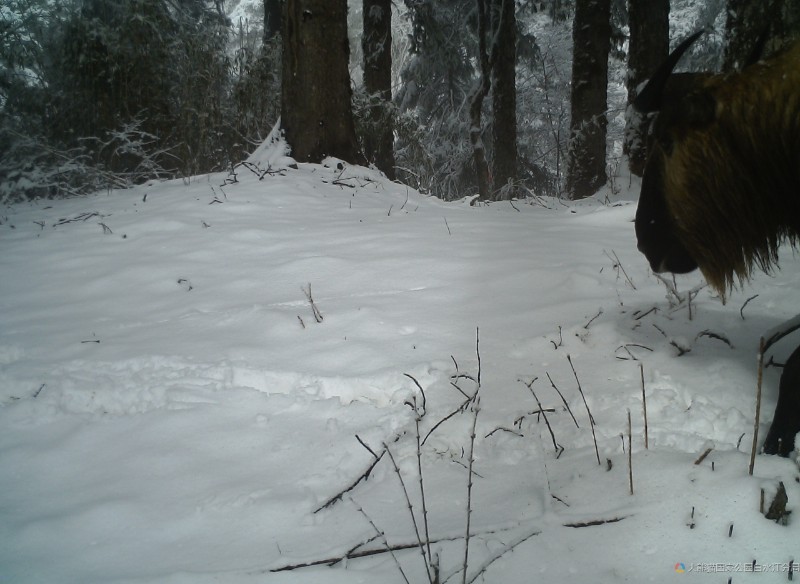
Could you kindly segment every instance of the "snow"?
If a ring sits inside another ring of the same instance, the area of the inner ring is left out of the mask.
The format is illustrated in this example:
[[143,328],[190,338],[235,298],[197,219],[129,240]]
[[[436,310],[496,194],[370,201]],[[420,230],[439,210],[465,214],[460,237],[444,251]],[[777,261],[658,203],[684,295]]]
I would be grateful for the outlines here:
[[[12,205],[0,212],[0,577],[4,583],[304,583],[403,582],[399,568],[389,553],[275,573],[280,567],[340,556],[355,548],[383,549],[370,520],[394,546],[418,541],[398,476],[403,477],[422,529],[413,399],[421,416],[421,454],[430,535],[441,558],[442,579],[461,582],[467,502],[467,471],[474,407],[457,410],[473,392],[480,373],[468,574],[486,582],[665,582],[683,561],[686,581],[784,582],[789,561],[800,557],[798,521],[778,526],[758,513],[760,489],[770,498],[782,480],[792,509],[800,498],[796,461],[759,455],[752,478],[747,473],[752,435],[758,337],[798,311],[800,269],[787,248],[781,274],[760,277],[723,304],[705,288],[692,301],[692,319],[650,272],[636,248],[632,222],[638,185],[575,204],[549,199],[482,206],[441,202],[383,178],[374,171],[329,160],[324,165],[292,164],[281,142],[272,141],[236,170],[236,182],[223,173],[80,198]],[[418,548],[394,553],[411,583],[427,580]],[[780,370],[767,368],[761,432],[764,437],[775,403]],[[388,445],[400,473],[386,456],[340,501],[314,512],[361,476],[375,459],[356,437],[378,454]],[[628,410],[632,416],[634,495],[629,494],[626,435]],[[542,403],[562,453],[558,457],[528,384]],[[784,360],[798,340],[793,335],[775,345],[775,361]],[[647,393],[649,449],[644,448],[641,372]],[[597,461],[590,423],[570,360],[592,413],[601,465]],[[690,290],[700,282],[697,275],[678,279],[678,289]],[[576,426],[546,375],[561,391],[580,427]],[[315,319],[308,293],[322,316]]]

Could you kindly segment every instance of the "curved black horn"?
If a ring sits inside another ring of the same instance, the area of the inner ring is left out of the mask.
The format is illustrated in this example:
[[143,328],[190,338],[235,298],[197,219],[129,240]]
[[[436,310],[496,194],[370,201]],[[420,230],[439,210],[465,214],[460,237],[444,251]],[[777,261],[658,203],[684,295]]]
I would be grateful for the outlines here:
[[664,88],[669,77],[677,63],[685,52],[697,38],[706,31],[702,30],[695,33],[682,42],[670,53],[668,57],[653,74],[645,86],[635,99],[633,105],[636,110],[643,113],[647,113],[657,111],[661,109],[661,103]]

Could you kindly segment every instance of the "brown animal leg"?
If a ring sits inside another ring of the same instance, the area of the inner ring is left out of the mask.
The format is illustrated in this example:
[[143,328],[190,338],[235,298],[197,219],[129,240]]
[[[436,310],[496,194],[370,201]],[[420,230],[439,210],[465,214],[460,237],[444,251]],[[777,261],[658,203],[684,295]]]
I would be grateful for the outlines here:
[[769,454],[778,454],[787,458],[794,449],[795,441],[795,436],[800,430],[800,347],[798,347],[786,362],[779,384],[779,396],[772,424],[764,444],[764,453]]

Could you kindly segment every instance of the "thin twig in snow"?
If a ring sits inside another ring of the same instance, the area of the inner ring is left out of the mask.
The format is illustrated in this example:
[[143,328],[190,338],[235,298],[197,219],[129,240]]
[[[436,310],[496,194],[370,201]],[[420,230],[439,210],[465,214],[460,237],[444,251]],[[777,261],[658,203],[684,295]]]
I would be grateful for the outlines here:
[[363,473],[352,483],[337,494],[315,509],[313,512],[315,514],[333,505],[338,501],[341,501],[344,495],[355,488],[359,483],[368,479],[372,471],[382,458],[386,451],[384,450],[377,456]]
[[617,270],[622,272],[626,280],[633,290],[637,290],[636,286],[628,275],[624,268],[615,251],[613,249],[610,254],[613,254],[613,259],[606,250],[603,250],[604,254],[614,263],[613,268]]
[[554,349],[556,350],[563,345],[563,344],[562,328],[560,324],[558,327],[559,335],[559,341],[557,344],[554,340],[549,341],[554,345]]
[[601,465],[595,430],[594,428],[595,424],[593,416],[590,409],[572,361],[570,356],[568,353],[567,358],[571,367],[577,383],[579,391],[581,395],[588,414],[595,448],[598,465]]
[[601,308],[596,315],[591,318],[584,326],[583,329],[588,329],[591,324],[598,318],[603,314],[603,309]]
[[405,376],[412,380],[420,391],[422,398],[422,405],[423,417],[426,410],[426,396],[424,390],[419,382],[411,375],[407,373],[404,373]]
[[384,443],[384,449],[388,454],[400,483],[404,495],[406,500],[408,510],[411,517],[421,556],[428,576],[428,580],[431,581],[430,564],[428,557],[426,553],[426,549],[421,535],[411,501],[401,472],[392,453],[387,444]]
[[311,284],[309,282],[307,289],[301,288],[311,306],[314,318],[317,323],[320,323],[325,319],[316,305],[312,296],[311,288]]
[[759,296],[758,294],[755,295],[750,297],[745,301],[740,309],[740,315],[743,321],[745,318],[743,312],[748,303],[753,300]]
[[422,441],[422,445],[424,445],[430,436],[439,426],[459,413],[463,413],[466,408],[475,398],[475,396],[467,396],[465,400],[454,410],[435,424],[430,429],[426,434]]
[[678,356],[681,356],[691,351],[691,347],[687,347],[683,346],[677,342],[674,338],[670,338],[667,334],[662,328],[657,325],[653,323],[652,326],[658,330],[667,340],[670,344],[678,350]]
[[[423,516],[423,523],[428,563],[434,571],[434,575],[437,570],[434,563],[430,545],[430,536],[428,520],[428,515],[421,459],[421,445],[419,423],[424,413],[420,415],[416,407],[416,398],[414,399],[415,421],[415,427],[416,447],[419,485]],[[433,578],[430,582],[435,582]]]
[[451,381],[450,384],[452,386],[460,392],[463,396],[469,400],[473,399],[463,390],[455,383]]
[[573,420],[576,426],[576,429],[580,427],[568,403],[562,394],[553,381],[548,372],[545,373],[552,386],[560,397],[566,408]]
[[394,552],[393,548],[389,545],[385,535],[377,526],[371,518],[367,514],[360,505],[359,505],[351,498],[351,502],[355,505],[357,509],[365,518],[373,528],[382,541],[386,549],[390,554],[394,561],[406,584],[410,584],[408,578],[403,570],[401,565]]
[[453,375],[452,374],[451,379],[466,379],[473,382],[477,384],[478,382],[476,378],[470,374],[468,373],[457,373]]
[[494,429],[484,436],[484,438],[488,438],[500,431],[507,432],[519,437],[524,437],[524,435],[520,432],[501,426]]
[[479,327],[476,327],[476,346],[477,364],[478,368],[477,373],[477,383],[479,389],[481,385],[481,358],[479,344],[480,340],[479,335]]
[[465,539],[462,584],[466,584],[469,561],[470,529],[472,506],[473,469],[474,457],[474,448],[476,433],[477,418],[480,411],[480,398],[476,397],[473,408],[473,415],[469,446],[468,461],[467,509],[466,512],[466,522]]
[[541,402],[533,390],[533,384],[539,378],[533,378],[528,384],[521,379],[518,380],[528,388],[536,402],[551,436],[556,456],[558,458],[563,450],[557,443],[554,433],[546,415]]
[[708,330],[704,330],[696,335],[696,340],[703,336],[722,341],[726,344],[731,348],[734,348],[731,342],[725,335]]
[[485,560],[477,569],[467,581],[467,584],[472,584],[496,561],[502,557],[507,553],[512,551],[517,547],[537,535],[542,534],[539,529],[519,538],[513,542],[505,546],[497,551]]
[[375,458],[378,459],[379,457],[374,451],[374,450],[365,443],[357,433],[355,437],[360,444]]
[[640,320],[646,316],[654,312],[658,312],[658,307],[654,306],[649,309],[648,310],[643,312],[639,311],[634,312],[634,320]]

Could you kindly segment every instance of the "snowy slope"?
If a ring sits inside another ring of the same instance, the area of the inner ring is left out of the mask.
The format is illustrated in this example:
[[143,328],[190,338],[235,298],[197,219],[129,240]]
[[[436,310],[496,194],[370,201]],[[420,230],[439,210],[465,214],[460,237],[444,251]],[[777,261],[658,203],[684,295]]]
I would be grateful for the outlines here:
[[[430,199],[369,171],[330,162],[256,176],[255,167],[238,167],[236,177],[213,175],[70,200],[22,204],[2,209],[0,223],[0,581],[27,583],[403,582],[398,562],[411,582],[427,581],[419,550],[383,553],[326,566],[272,572],[280,567],[344,555],[349,549],[385,549],[370,521],[395,545],[418,541],[400,482],[388,455],[338,503],[313,512],[360,477],[375,460],[358,438],[378,455],[388,444],[421,522],[415,416],[409,403],[416,399],[422,438],[421,456],[429,529],[445,580],[462,581],[471,426],[476,423],[468,574],[488,582],[666,582],[683,561],[686,581],[784,582],[786,565],[800,556],[798,521],[779,526],[758,514],[759,492],[785,482],[791,509],[800,499],[796,462],[759,455],[753,477],[747,476],[759,335],[798,311],[800,267],[787,249],[782,272],[735,293],[725,307],[705,289],[691,304],[671,308],[664,285],[652,276],[635,248],[632,195],[613,195],[570,205],[554,200],[474,207]],[[761,437],[774,409],[779,369],[768,368]],[[634,496],[628,493],[627,451],[622,450],[628,410],[632,411]],[[279,145],[258,152],[252,164],[285,166]],[[644,448],[640,365],[647,393],[649,449]],[[568,354],[595,420],[599,466],[589,422]],[[562,452],[557,459],[549,431],[527,386],[532,385]],[[474,392],[480,372],[480,412],[468,406],[446,419]],[[754,561],[773,574],[733,573]],[[777,362],[789,355],[796,337],[775,348]],[[695,275],[678,281],[682,291],[699,284]],[[706,448],[714,449],[700,464],[693,463]],[[570,406],[575,423],[546,374]],[[322,320],[316,323],[308,287]]]

